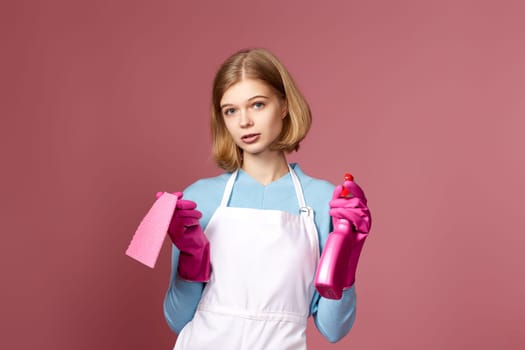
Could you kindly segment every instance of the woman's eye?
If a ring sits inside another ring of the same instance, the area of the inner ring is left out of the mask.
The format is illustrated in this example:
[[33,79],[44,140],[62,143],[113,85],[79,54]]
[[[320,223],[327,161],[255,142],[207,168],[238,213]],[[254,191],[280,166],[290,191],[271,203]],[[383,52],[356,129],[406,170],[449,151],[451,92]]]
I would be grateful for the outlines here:
[[255,102],[253,105],[254,108],[256,109],[260,109],[264,107],[266,105],[262,102]]
[[235,113],[235,109],[233,108],[228,108],[224,110],[223,113],[223,114],[227,116],[230,115],[234,114]]

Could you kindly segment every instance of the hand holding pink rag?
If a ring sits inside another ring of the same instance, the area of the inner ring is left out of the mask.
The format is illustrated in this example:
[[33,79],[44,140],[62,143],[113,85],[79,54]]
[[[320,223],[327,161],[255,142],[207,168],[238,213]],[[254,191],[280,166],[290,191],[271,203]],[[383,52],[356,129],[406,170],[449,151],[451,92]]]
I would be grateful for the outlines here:
[[[178,273],[181,278],[191,281],[200,282],[204,282],[208,281],[211,273],[210,258],[210,251],[209,242],[205,236],[199,221],[203,214],[196,209],[197,206],[195,202],[182,199],[182,193],[178,192],[174,194],[178,197],[176,208],[168,229],[168,233],[173,243],[180,251],[178,266]],[[163,194],[157,193],[157,198]]]

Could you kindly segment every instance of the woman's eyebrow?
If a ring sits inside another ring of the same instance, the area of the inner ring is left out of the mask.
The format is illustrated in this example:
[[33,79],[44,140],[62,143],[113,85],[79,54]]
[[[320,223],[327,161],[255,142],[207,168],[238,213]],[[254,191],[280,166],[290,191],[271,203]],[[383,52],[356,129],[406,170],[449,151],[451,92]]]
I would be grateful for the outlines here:
[[264,95],[257,95],[255,96],[254,96],[248,99],[248,101],[250,101],[257,98],[263,98],[267,99],[270,98]]
[[[258,98],[269,99],[269,97],[264,95],[256,95],[248,99],[248,101],[251,101]],[[225,107],[234,106],[234,104],[228,103],[224,103],[226,104],[221,104],[220,107],[221,109]]]

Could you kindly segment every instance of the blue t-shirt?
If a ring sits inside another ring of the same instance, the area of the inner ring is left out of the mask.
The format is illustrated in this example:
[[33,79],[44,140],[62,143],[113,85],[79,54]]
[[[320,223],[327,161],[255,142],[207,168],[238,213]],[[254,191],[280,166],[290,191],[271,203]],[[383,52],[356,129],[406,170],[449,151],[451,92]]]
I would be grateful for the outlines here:
[[[241,169],[234,184],[228,205],[234,207],[277,210],[299,214],[299,205],[290,173],[266,185],[262,185]],[[316,292],[311,303],[310,313],[314,318],[316,326],[328,341],[334,342],[346,335],[352,326],[355,319],[355,306],[356,302],[355,287],[353,286],[343,292],[343,297],[339,300],[334,300],[323,298]],[[179,250],[173,245],[172,260],[172,269],[170,283],[164,302],[164,314],[169,325],[177,334],[193,318],[204,287],[204,283],[190,282],[180,279],[177,274]],[[290,164],[297,176],[301,185],[305,199],[306,205],[312,208],[314,212],[314,219],[319,237],[321,252],[332,228],[328,204],[332,197],[334,186],[328,182],[310,177],[303,173],[298,164]],[[232,173],[225,173],[216,177],[198,180],[183,191],[184,198],[197,202],[197,209],[203,213],[200,223],[204,230],[215,211],[219,207],[227,181]]]

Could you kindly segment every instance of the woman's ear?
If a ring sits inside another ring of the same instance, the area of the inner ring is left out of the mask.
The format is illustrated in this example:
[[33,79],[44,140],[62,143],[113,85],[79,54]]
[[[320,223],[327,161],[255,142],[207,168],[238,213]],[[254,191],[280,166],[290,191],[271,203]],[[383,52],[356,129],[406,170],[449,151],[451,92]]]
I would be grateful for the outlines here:
[[287,116],[288,112],[288,103],[286,99],[283,99],[281,102],[281,119],[283,119]]

